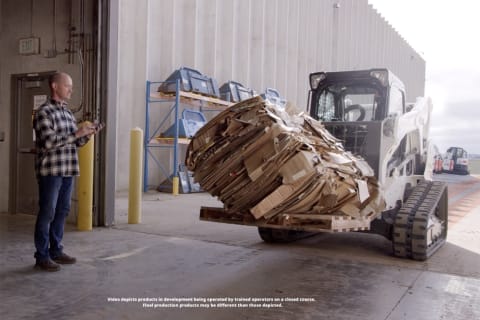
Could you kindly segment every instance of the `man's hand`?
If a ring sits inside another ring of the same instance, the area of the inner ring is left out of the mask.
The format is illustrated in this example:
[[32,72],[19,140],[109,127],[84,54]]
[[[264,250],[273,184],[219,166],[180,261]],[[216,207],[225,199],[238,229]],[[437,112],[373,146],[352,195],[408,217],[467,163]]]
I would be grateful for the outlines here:
[[75,133],[75,136],[77,139],[80,138],[87,136],[89,137],[90,136],[95,133],[95,129],[94,125],[90,124],[88,125],[84,125],[79,128]]
[[89,138],[93,135],[97,133],[104,128],[104,124],[102,123],[92,123],[88,121],[86,121],[80,125],[78,130],[75,132],[75,136],[77,139],[83,137],[87,136]]

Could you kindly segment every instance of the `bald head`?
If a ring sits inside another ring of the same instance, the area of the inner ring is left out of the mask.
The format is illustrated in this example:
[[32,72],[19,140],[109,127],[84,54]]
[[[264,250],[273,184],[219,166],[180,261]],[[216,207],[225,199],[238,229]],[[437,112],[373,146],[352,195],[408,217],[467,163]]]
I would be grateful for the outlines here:
[[49,76],[49,84],[51,88],[52,86],[52,84],[55,83],[61,83],[61,82],[66,80],[71,77],[66,73],[62,72],[57,72]]
[[65,102],[70,99],[72,93],[72,89],[73,85],[71,77],[66,73],[60,72],[52,74],[49,78],[49,83],[51,91],[51,97],[55,100]]

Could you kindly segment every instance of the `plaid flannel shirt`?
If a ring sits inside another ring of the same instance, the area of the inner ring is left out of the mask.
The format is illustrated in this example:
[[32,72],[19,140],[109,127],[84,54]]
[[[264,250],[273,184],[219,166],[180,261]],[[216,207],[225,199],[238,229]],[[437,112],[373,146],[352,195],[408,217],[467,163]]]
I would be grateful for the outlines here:
[[35,144],[36,148],[35,169],[37,176],[79,176],[79,168],[77,148],[89,142],[87,137],[78,138],[74,137],[77,130],[76,120],[72,112],[67,108],[65,103],[58,102],[52,99],[49,99],[36,110],[33,121],[33,125],[35,132]]

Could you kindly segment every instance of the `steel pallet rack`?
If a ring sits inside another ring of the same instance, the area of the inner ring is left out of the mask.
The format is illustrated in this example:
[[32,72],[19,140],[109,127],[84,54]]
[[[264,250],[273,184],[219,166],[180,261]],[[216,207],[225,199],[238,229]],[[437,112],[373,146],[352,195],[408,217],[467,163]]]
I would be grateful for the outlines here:
[[[160,92],[151,92],[152,85],[160,85],[167,82],[163,81],[146,81],[146,113],[144,139],[144,167],[143,188],[145,193],[148,189],[149,163],[149,158],[151,157],[165,176],[170,179],[170,173],[161,164],[155,155],[151,152],[150,148],[161,148],[173,151],[173,168],[171,177],[178,177],[179,161],[179,157],[178,153],[180,144],[188,144],[191,139],[179,137],[179,131],[178,127],[179,119],[179,110],[181,105],[192,106],[198,108],[200,112],[215,111],[221,111],[233,104],[230,102],[215,98],[181,90],[180,83],[180,79],[176,79],[175,94],[167,94]],[[151,133],[150,122],[150,112],[151,104],[160,104],[169,102],[173,103],[167,113],[161,120],[159,125]],[[174,113],[174,131],[175,133],[173,138],[163,138],[159,137],[160,128],[170,119],[172,112]]]

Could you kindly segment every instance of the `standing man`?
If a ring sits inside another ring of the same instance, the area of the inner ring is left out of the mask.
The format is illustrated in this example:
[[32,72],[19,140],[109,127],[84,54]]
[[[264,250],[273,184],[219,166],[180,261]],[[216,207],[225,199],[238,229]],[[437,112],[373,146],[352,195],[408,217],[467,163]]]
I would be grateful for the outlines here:
[[52,75],[49,79],[49,83],[51,95],[47,101],[37,109],[33,122],[36,139],[35,144],[36,148],[35,167],[39,190],[39,210],[35,227],[34,239],[36,250],[35,255],[36,261],[35,268],[47,271],[56,271],[60,270],[59,264],[72,264],[76,262],[76,258],[70,256],[63,252],[62,238],[63,238],[65,220],[70,210],[71,197],[73,185],[73,177],[79,175],[79,167],[77,151],[77,147],[86,144],[91,136],[99,131],[102,127],[95,125],[84,126],[78,129],[74,115],[67,107],[67,101],[71,98],[72,90],[72,79],[68,74],[59,72]]

